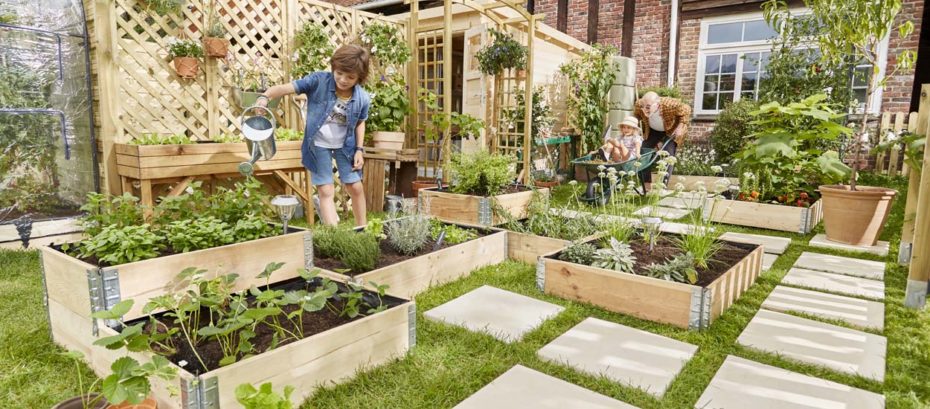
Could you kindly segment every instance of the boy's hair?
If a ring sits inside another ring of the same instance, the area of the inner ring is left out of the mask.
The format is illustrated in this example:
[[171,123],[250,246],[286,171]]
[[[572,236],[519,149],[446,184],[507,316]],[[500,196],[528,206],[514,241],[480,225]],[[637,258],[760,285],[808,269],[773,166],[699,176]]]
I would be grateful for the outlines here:
[[357,75],[359,84],[364,84],[369,74],[369,64],[370,54],[366,49],[360,46],[351,44],[342,46],[335,51],[331,58],[331,68],[333,71],[337,70],[349,73],[353,73]]

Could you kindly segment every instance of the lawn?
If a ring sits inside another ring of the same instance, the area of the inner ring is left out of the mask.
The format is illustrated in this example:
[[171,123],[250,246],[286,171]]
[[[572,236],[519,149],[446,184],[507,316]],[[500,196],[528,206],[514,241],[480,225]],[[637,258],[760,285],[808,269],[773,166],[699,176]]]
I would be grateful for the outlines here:
[[[884,384],[737,346],[736,339],[769,294],[804,250],[850,256],[843,252],[811,248],[805,244],[815,233],[805,235],[767,231],[763,233],[792,238],[792,245],[740,300],[705,331],[695,332],[612,313],[590,305],[558,299],[539,292],[535,286],[535,268],[531,265],[510,261],[481,269],[468,277],[427,291],[418,297],[417,346],[404,358],[362,374],[347,383],[320,390],[301,407],[308,408],[372,407],[377,408],[447,408],[455,405],[513,366],[520,364],[642,408],[692,408],[728,354],[884,394],[889,408],[930,408],[930,310],[916,311],[902,307],[907,269],[890,263],[886,271],[886,319],[884,335],[888,337],[887,374]],[[0,407],[44,408],[79,392],[72,375],[76,367],[50,342],[42,296],[43,286],[36,252],[0,251],[0,353]],[[535,351],[589,316],[649,331],[699,346],[698,352],[671,385],[662,399],[603,378],[589,376],[560,365],[541,361]],[[518,342],[508,345],[489,336],[425,320],[421,313],[486,284],[561,305],[567,309]],[[896,257],[903,212],[905,187],[901,180],[880,180],[901,191],[882,239],[891,241],[891,253],[885,259],[857,253],[855,257],[892,262]],[[727,230],[756,233],[764,231],[726,226]],[[565,198],[564,190],[555,192],[557,197]]]

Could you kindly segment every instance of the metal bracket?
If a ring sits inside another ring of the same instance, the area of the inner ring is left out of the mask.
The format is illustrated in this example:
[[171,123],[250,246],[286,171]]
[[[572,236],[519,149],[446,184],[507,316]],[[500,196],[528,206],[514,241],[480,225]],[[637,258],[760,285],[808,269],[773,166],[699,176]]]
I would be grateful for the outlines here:
[[541,291],[545,292],[545,265],[543,257],[539,257],[537,261],[536,270],[536,282],[537,288]]
[[690,307],[689,326],[689,330],[700,330],[710,326],[711,301],[712,295],[710,289],[698,287],[692,287],[692,293]]
[[44,267],[44,255],[40,250],[39,255],[39,263],[41,271],[42,280],[43,288],[43,304],[45,308],[46,316],[48,324],[47,327],[50,341],[51,339],[54,343],[54,336],[52,328],[52,324],[50,315],[49,304],[48,288],[45,268]]
[[215,377],[204,379],[198,376],[191,380],[181,379],[181,397],[183,409],[219,409],[219,398],[218,379]]
[[[121,301],[119,281],[119,274],[117,269],[103,269],[97,268],[88,270],[87,274],[89,297],[91,308],[91,313],[108,310]],[[92,333],[96,337],[99,331],[97,320],[93,318]],[[118,325],[117,320],[107,320],[104,324],[110,327],[114,327]]]
[[913,243],[901,242],[899,246],[898,264],[903,265],[909,265],[912,255]]
[[917,309],[921,309],[925,307],[928,294],[930,291],[930,282],[908,279],[907,281],[905,299],[903,304],[907,307]]
[[408,328],[409,348],[413,348],[416,344],[417,340],[416,335],[416,304],[412,302],[408,308],[408,318],[409,326]]
[[493,225],[493,213],[491,207],[490,198],[486,197],[479,198],[478,217],[478,221],[480,225],[488,226]]
[[312,234],[310,230],[307,230],[304,234],[303,238],[304,256],[304,265],[305,269],[309,270],[313,269],[313,261],[314,255]]

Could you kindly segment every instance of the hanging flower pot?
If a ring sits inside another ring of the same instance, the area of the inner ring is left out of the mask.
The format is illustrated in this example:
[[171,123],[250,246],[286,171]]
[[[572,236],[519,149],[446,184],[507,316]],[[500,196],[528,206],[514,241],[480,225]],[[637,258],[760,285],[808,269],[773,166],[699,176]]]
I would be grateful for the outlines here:
[[173,63],[178,76],[187,79],[195,78],[199,73],[199,59],[192,57],[177,57],[173,59]]
[[209,57],[220,58],[225,58],[228,52],[229,42],[227,39],[220,37],[205,37],[203,40],[205,55]]
[[173,62],[178,76],[187,79],[196,77],[199,72],[199,58],[204,57],[203,48],[201,44],[192,40],[186,39],[169,38],[167,43],[168,47],[169,57]]

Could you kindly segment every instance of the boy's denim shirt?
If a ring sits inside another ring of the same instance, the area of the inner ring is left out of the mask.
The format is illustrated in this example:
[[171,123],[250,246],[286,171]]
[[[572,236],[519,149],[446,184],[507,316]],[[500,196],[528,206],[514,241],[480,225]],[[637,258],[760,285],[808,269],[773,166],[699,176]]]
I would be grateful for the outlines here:
[[[334,77],[331,72],[322,71],[313,73],[292,82],[297,93],[306,95],[308,100],[305,133],[302,145],[302,165],[308,169],[314,169],[308,158],[312,140],[324,123],[326,118],[332,110],[336,101],[336,86]],[[368,94],[358,83],[354,88],[347,110],[347,132],[343,152],[350,158],[354,157],[356,146],[355,130],[359,121],[367,120],[369,113],[370,98]]]

